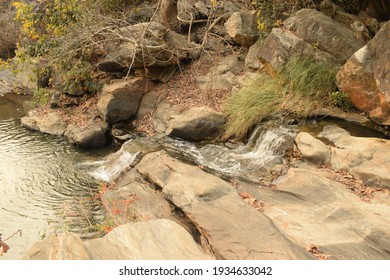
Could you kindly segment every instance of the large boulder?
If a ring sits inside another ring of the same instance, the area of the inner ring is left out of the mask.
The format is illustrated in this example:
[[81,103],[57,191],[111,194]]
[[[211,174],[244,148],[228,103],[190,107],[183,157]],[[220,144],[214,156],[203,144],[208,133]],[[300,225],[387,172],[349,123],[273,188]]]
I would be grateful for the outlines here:
[[322,13],[312,9],[304,9],[297,12],[285,21],[283,27],[279,28],[274,28],[270,34],[262,44],[256,44],[251,47],[246,59],[246,64],[252,68],[261,67],[262,63],[266,63],[275,69],[281,68],[292,56],[313,56],[316,60],[327,61],[336,64],[343,64],[357,50],[365,44],[365,39],[354,36],[355,32]]
[[234,41],[241,45],[250,46],[256,42],[259,37],[259,32],[257,26],[257,16],[256,11],[244,11],[240,12],[234,12],[224,25],[229,36],[233,38]]
[[277,69],[284,65],[292,56],[314,56],[316,59],[328,61],[332,63],[343,64],[357,50],[365,44],[366,39],[354,36],[355,32],[322,13],[312,9],[302,9],[286,20],[282,28],[274,28],[271,33],[264,41],[261,45],[255,44],[247,55],[246,64],[250,67],[261,67],[261,63],[267,63],[273,68]]
[[195,107],[181,113],[172,116],[167,128],[166,132],[168,135],[196,141],[206,139],[215,138],[220,134],[225,123],[225,117],[224,115],[206,107]]
[[365,39],[358,39],[354,36],[354,32],[343,25],[335,21],[331,18],[320,12],[312,9],[302,9],[297,12],[291,17],[284,22],[284,27],[293,32],[307,43],[311,44],[315,47],[334,56],[342,63],[349,59],[354,52],[363,47],[365,43]]
[[259,65],[260,68],[263,63],[268,63],[272,68],[277,69],[281,68],[291,57],[298,56],[313,56],[319,59],[335,62],[338,61],[336,57],[329,53],[322,51],[299,37],[294,32],[280,28],[274,28],[261,45],[257,44],[253,45],[248,53],[246,61],[247,65]]
[[390,124],[390,33],[390,24],[388,21],[370,42],[365,46],[356,52],[346,63],[340,70],[337,75],[337,85],[341,91],[347,93],[353,105],[358,109],[368,114],[371,119],[379,124],[386,125]]
[[103,118],[107,123],[112,124],[127,120],[134,116],[138,109],[142,95],[149,91],[151,87],[151,82],[144,78],[141,77],[128,80],[119,80],[104,86],[101,93],[99,101],[97,105],[100,112]]

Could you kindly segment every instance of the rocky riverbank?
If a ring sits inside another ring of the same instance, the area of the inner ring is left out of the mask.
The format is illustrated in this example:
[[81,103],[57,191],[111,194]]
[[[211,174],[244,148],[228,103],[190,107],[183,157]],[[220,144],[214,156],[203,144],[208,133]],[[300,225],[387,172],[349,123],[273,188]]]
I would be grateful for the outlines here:
[[[356,15],[350,14],[330,1],[325,0],[315,9],[300,9],[277,24],[266,38],[259,38],[256,13],[232,1],[222,1],[220,15],[210,25],[202,26],[212,9],[204,0],[179,6],[179,16],[191,12],[188,36],[170,30],[163,18],[150,23],[140,22],[121,28],[121,34],[129,40],[117,40],[115,49],[108,45],[96,66],[104,73],[123,73],[123,69],[132,69],[119,79],[107,78],[96,96],[88,99],[59,92],[53,94],[47,106],[35,109],[22,119],[22,124],[31,129],[64,137],[70,142],[85,149],[106,145],[114,139],[118,143],[124,143],[120,151],[110,156],[102,166],[106,187],[101,192],[102,201],[117,227],[101,238],[82,241],[77,235],[65,233],[50,237],[34,245],[25,255],[24,259],[390,259],[389,221],[390,201],[390,140],[386,139],[390,123],[389,60],[390,22],[380,22],[363,11]],[[243,143],[229,140],[224,133],[227,118],[221,104],[227,97],[245,87],[246,83],[265,73],[271,78],[278,76],[278,69],[295,56],[311,56],[317,61],[325,61],[338,66],[336,81],[339,90],[346,94],[355,108],[348,113],[334,107],[318,107],[309,114],[314,118],[332,117],[375,128],[384,133],[382,138],[355,136],[340,127],[329,125],[318,131],[302,129],[298,116],[282,115],[276,124],[263,124]],[[133,43],[141,35],[148,50]],[[4,73],[4,84],[10,83]]]

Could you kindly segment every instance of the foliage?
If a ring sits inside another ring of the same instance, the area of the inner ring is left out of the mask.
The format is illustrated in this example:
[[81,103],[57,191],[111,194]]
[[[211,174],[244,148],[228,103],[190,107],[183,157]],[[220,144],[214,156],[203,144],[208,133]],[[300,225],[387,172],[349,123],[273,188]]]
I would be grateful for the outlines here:
[[339,107],[345,111],[350,111],[353,107],[353,106],[349,97],[347,94],[339,91],[336,91],[331,93],[331,100],[333,104],[334,105],[338,107]]
[[264,74],[259,75],[257,79],[251,81],[240,90],[229,97],[224,104],[224,109],[228,117],[226,136],[234,136],[242,139],[254,125],[264,119],[273,117],[278,114],[294,114],[303,117],[307,116],[317,107],[330,104],[330,93],[335,91],[335,77],[337,70],[333,65],[325,62],[316,62],[312,57],[306,57],[302,58],[292,58],[283,68],[278,75],[272,78]]
[[[19,62],[25,61],[36,64],[38,69],[51,69],[56,75],[52,77],[48,86],[55,86],[60,90],[67,93],[76,95],[93,94],[100,88],[100,84],[94,77],[97,70],[93,65],[100,50],[102,38],[100,33],[104,30],[108,30],[107,25],[123,22],[119,15],[127,8],[140,1],[138,0],[104,0],[100,1],[86,0],[46,0],[33,5],[18,1],[12,3],[16,10],[15,19],[20,22],[23,32],[29,39],[19,46],[15,56]],[[45,94],[49,91],[37,90],[36,94]],[[38,97],[39,100],[47,100],[46,96]],[[35,79],[39,80],[39,72]],[[111,22],[117,17],[116,23]],[[38,84],[38,88],[42,86]]]

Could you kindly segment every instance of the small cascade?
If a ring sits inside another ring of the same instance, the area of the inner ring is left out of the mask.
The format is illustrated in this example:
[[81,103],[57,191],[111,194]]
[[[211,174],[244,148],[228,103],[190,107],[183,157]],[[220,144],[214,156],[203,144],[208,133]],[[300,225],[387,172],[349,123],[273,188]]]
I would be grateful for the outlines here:
[[107,182],[111,182],[119,176],[121,172],[130,166],[134,161],[139,153],[140,152],[132,153],[128,152],[123,146],[120,150],[108,156],[105,160],[87,163],[83,165],[89,165],[90,169],[93,169],[90,173],[94,178]]
[[296,133],[294,129],[281,126],[280,127],[269,129],[264,129],[264,127],[259,127],[255,129],[246,145],[238,145],[234,146],[226,144],[224,145],[208,144],[198,148],[194,144],[180,140],[172,139],[168,141],[169,145],[165,145],[166,148],[187,159],[199,165],[202,165],[219,174],[229,177],[234,177],[257,182],[274,167],[283,163],[283,156],[294,140]]
[[238,178],[253,182],[259,182],[264,176],[268,176],[270,170],[276,167],[281,167],[283,162],[283,156],[294,140],[296,133],[294,129],[281,126],[274,128],[266,128],[263,126],[255,129],[247,144],[233,144],[229,143],[221,144],[207,144],[199,147],[190,142],[179,139],[165,138],[153,139],[155,138],[139,138],[131,140],[125,143],[119,151],[107,157],[104,161],[89,163],[89,168],[94,169],[91,173],[95,178],[109,182],[115,180],[123,170],[127,169],[136,159],[140,152],[145,153],[161,150],[165,150],[172,155],[185,161],[204,166],[209,170],[228,178]]

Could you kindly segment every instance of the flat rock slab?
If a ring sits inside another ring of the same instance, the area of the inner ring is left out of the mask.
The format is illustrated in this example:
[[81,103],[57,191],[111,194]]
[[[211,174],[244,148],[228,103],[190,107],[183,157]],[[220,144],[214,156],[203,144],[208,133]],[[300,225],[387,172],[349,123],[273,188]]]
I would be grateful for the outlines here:
[[174,222],[169,220],[159,219],[161,220],[154,220],[132,224],[128,224],[117,227],[103,238],[90,240],[85,242],[85,246],[91,259],[108,260],[117,260],[121,259],[126,260],[193,260],[200,259],[204,260],[211,259],[209,255],[205,254],[195,242],[192,237],[185,229]]
[[327,170],[319,170],[315,168],[291,168],[287,174],[276,181],[276,191],[272,198],[267,204],[272,205],[265,208],[264,212],[281,232],[300,243],[308,245],[315,244],[324,254],[328,254],[333,259],[390,259],[390,237],[389,218],[390,209],[389,205],[376,202],[366,203],[354,194],[344,185],[333,180]]
[[287,239],[273,224],[269,218],[242,200],[234,188],[228,183],[203,171],[198,167],[185,164],[169,156],[164,152],[147,154],[135,168],[151,182],[160,187],[167,198],[179,208],[183,210],[186,215],[197,227],[200,232],[207,240],[207,244],[216,257],[222,259],[308,259],[313,257]]
[[34,111],[30,111],[28,116],[22,118],[21,121],[22,125],[32,130],[34,130],[53,135],[63,136],[67,128],[67,124],[64,119],[59,112],[53,110],[48,112],[48,114],[44,114],[40,115]]
[[209,255],[205,254],[195,242],[192,237],[183,227],[172,221],[162,219],[150,221],[123,225],[116,228],[102,238],[90,240],[83,242],[77,235],[69,233],[61,234],[57,236],[54,235],[42,241],[37,243],[25,254],[23,258],[29,260],[85,260],[89,259],[96,260],[179,260],[194,260],[199,259],[206,260],[211,259]]
[[332,142],[336,146],[331,148],[331,156],[330,163],[333,169],[341,169],[347,171],[364,182],[367,186],[374,187],[385,188],[390,189],[390,140],[386,140],[377,138],[367,138],[350,136],[350,133],[343,129],[335,126],[325,126],[323,132],[318,135]]

